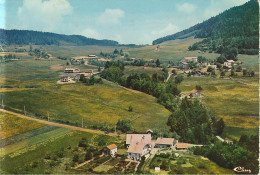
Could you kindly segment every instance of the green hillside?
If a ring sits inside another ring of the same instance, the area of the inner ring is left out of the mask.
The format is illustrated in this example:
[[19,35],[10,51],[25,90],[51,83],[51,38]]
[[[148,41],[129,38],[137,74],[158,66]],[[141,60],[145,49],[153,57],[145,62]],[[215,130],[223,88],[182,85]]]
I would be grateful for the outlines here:
[[206,38],[205,40],[196,43],[189,47],[189,50],[204,50],[214,51],[220,53],[224,51],[225,47],[233,47],[238,49],[239,53],[244,54],[258,54],[259,29],[258,28],[259,16],[258,14],[259,6],[256,0],[250,0],[250,1],[241,6],[235,7],[225,11],[218,15],[209,19],[190,28],[182,31],[175,34],[166,36],[153,41],[153,45],[156,45],[166,41],[171,40],[187,38],[193,36],[196,38]]
[[74,45],[78,46],[89,45],[113,46],[118,45],[118,42],[110,40],[100,40],[89,38],[79,35],[65,35],[46,32],[33,31],[27,30],[8,30],[0,29],[0,43],[9,45],[13,44],[24,45],[32,44],[39,45]]

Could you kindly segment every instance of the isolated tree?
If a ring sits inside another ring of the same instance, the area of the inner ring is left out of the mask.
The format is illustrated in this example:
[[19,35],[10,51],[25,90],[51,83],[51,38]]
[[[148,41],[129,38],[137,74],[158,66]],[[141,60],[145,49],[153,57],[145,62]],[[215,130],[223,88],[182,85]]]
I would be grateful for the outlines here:
[[184,80],[183,75],[180,75],[180,74],[176,76],[175,79],[175,83],[178,84],[179,84]]
[[255,76],[255,72],[253,71],[250,72],[250,77],[254,77]]
[[235,76],[235,74],[234,70],[231,70],[231,72],[230,76]]
[[225,127],[225,124],[222,118],[220,119],[216,122],[216,134],[221,135]]
[[130,105],[128,111],[131,112],[133,111],[133,106]]
[[241,72],[242,71],[242,67],[240,66],[238,66],[236,70],[236,72]]
[[243,76],[245,76],[249,73],[248,72],[245,68],[243,71]]
[[196,85],[196,90],[202,90],[202,87],[200,85]]
[[173,75],[177,75],[177,72],[174,68],[172,71]]
[[73,157],[73,162],[78,162],[79,160],[79,155],[77,154],[76,153]]
[[220,76],[224,77],[225,76],[225,72],[223,71],[221,71]]
[[160,67],[160,63],[161,64],[158,58],[155,63],[157,67]]

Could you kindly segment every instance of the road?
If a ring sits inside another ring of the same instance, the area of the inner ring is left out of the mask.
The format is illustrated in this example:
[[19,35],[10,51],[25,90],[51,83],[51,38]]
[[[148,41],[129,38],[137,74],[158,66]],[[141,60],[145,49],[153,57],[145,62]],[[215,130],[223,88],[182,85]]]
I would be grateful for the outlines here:
[[[30,117],[17,113],[9,111],[4,109],[0,109],[1,112],[3,112],[11,114],[21,118],[30,120],[45,124],[53,126],[55,126],[63,128],[67,128],[73,130],[87,132],[91,133],[107,135],[112,136],[118,136],[118,134],[114,133],[110,133],[106,134],[104,131],[89,129],[79,127],[63,124],[52,122],[48,121],[35,118]],[[122,133],[120,136],[121,137],[125,137]]]

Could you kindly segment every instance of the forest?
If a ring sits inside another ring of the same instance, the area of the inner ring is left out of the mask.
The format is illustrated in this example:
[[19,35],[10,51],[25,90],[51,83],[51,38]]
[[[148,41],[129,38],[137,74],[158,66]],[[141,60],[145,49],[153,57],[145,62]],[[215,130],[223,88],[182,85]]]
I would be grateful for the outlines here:
[[31,44],[38,45],[74,45],[78,46],[91,45],[110,46],[114,46],[118,45],[118,41],[106,40],[100,40],[89,38],[79,35],[67,35],[44,32],[25,30],[8,30],[0,29],[0,42],[1,44],[12,45],[10,44],[27,45]]
[[240,54],[244,54],[253,55],[258,54],[259,29],[258,27],[259,17],[258,12],[259,6],[257,0],[250,0],[250,1],[241,6],[235,7],[225,11],[216,16],[211,18],[188,29],[182,31],[175,34],[166,36],[153,41],[153,45],[159,44],[165,41],[179,39],[187,38],[193,36],[196,38],[204,38],[204,40],[196,43],[189,47],[189,50],[199,50],[212,52],[223,53],[224,48],[236,48]]

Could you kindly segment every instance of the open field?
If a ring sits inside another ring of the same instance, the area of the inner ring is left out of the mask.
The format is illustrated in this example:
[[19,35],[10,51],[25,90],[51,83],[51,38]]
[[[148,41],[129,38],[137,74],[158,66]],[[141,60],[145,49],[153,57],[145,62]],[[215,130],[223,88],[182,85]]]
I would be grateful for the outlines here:
[[1,139],[5,139],[13,136],[19,134],[32,130],[43,127],[45,125],[37,122],[34,122],[16,117],[13,115],[1,112],[0,113],[0,124],[1,128],[0,129],[0,133]]
[[[144,131],[149,128],[159,129],[164,127],[170,112],[156,102],[155,98],[140,92],[127,89],[113,83],[103,80],[104,84],[99,84],[92,86],[87,86],[81,83],[62,85],[57,85],[56,82],[63,73],[63,69],[65,69],[65,61],[55,59],[51,60],[35,60],[29,56],[18,62],[13,62],[0,64],[0,67],[4,67],[6,71],[1,72],[0,85],[7,87],[0,90],[0,98],[4,100],[4,104],[7,109],[15,108],[18,112],[22,112],[25,106],[27,113],[36,116],[43,116],[47,117],[48,112],[51,120],[67,122],[76,125],[80,125],[83,117],[85,127],[90,127],[94,125],[100,125],[109,124],[112,128],[119,119],[128,119],[132,120],[134,129],[138,131]],[[133,112],[127,111],[131,104],[134,108]],[[59,65],[59,70],[53,69],[53,65]],[[87,66],[81,65],[80,69],[87,69]]]
[[[205,77],[188,77],[181,83],[180,88],[184,93],[188,94],[196,85],[200,85],[203,89],[201,92],[204,97],[201,99],[210,109],[213,112],[219,117],[223,118],[227,127],[225,133],[226,135],[237,139],[239,135],[250,132],[252,134],[256,134],[259,126],[259,120],[258,115],[259,111],[258,86],[258,78],[256,77],[254,78],[242,77],[230,79],[225,79]],[[235,127],[236,128],[241,128],[241,130],[235,129],[230,129]]]
[[[78,143],[84,137],[89,145],[93,146],[99,150],[103,148],[103,146],[98,146],[99,141],[103,140],[105,145],[109,144],[114,143],[121,147],[122,143],[121,138],[108,136],[107,135],[93,134],[92,133],[75,131],[69,129],[63,128],[54,127],[46,125],[40,128],[24,132],[8,138],[1,140],[1,152],[0,160],[1,164],[0,169],[1,174],[8,173],[8,174],[27,173],[37,173],[43,174],[48,172],[51,173],[77,173],[71,169],[72,158],[75,154],[79,154],[82,159],[84,156],[84,150],[78,147]],[[17,127],[14,125],[9,127],[10,130],[14,129]],[[62,151],[62,157],[57,156],[59,151]],[[50,156],[50,160],[45,159],[48,154]],[[22,119],[27,122],[31,122],[30,120]],[[5,123],[0,127],[5,127]],[[19,119],[15,116],[12,117]],[[66,167],[69,167],[66,171]]]

